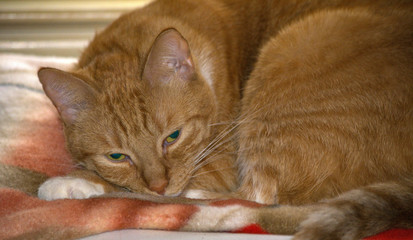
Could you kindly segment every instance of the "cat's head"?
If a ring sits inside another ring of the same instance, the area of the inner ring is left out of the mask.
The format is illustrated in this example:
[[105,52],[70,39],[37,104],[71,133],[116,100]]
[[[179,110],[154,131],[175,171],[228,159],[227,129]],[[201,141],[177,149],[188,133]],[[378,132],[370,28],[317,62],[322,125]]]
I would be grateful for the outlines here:
[[[42,68],[38,74],[46,94],[56,107],[64,124],[64,129],[68,148],[74,159],[110,182],[135,192],[158,193],[173,196],[179,195],[192,180],[202,163],[197,161],[202,151],[211,140],[212,134],[209,125],[215,121],[217,108],[210,86],[203,80],[194,64],[188,43],[176,30],[170,29],[162,32],[154,41],[143,62],[133,55],[116,52],[98,57],[95,63],[70,73],[50,68]],[[217,163],[216,168],[228,167],[228,162],[221,166]]]

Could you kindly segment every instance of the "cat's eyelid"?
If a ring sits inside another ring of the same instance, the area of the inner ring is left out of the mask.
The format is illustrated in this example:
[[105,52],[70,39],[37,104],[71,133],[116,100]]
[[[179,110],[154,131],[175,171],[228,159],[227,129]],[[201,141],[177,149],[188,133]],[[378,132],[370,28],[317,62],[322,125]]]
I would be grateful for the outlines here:
[[[120,163],[124,163],[126,162],[130,164],[131,166],[135,165],[135,164],[130,155],[119,152],[111,152],[113,153],[104,154],[105,158],[109,161],[116,164]],[[116,154],[122,155],[120,157],[119,155],[119,159],[115,158],[112,157],[114,156],[110,156]]]
[[106,154],[109,155],[114,155],[118,154],[123,155],[127,157],[131,157],[127,154],[122,152],[113,152]]
[[131,157],[129,156],[131,155],[126,152],[121,150],[117,151],[116,150],[114,151],[110,151],[102,155],[120,154],[122,154],[126,156]]
[[[177,142],[180,138],[182,134],[182,127],[176,129],[171,132],[169,132],[169,134],[163,138],[162,146],[164,149],[172,145]],[[169,143],[168,138],[172,137],[173,139],[174,140],[170,142]],[[173,135],[178,135],[176,136],[171,136]]]
[[[105,155],[105,156],[115,158],[119,158],[123,156],[125,158],[129,158],[131,157],[127,154],[126,154],[119,152],[114,152],[106,154]],[[118,155],[120,156],[117,156]]]
[[169,136],[178,131],[179,131],[179,135],[181,135],[183,127],[177,127],[175,128],[168,128],[168,130],[165,130],[163,134],[163,139],[164,139]]

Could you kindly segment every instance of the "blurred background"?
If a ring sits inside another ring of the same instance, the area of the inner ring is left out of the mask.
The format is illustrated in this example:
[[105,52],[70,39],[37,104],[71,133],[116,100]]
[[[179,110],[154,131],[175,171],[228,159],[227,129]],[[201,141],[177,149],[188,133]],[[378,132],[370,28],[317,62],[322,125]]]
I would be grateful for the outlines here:
[[78,57],[83,49],[93,37],[96,31],[101,30],[121,14],[136,8],[147,4],[152,0],[0,0],[0,53],[11,53],[46,56]]

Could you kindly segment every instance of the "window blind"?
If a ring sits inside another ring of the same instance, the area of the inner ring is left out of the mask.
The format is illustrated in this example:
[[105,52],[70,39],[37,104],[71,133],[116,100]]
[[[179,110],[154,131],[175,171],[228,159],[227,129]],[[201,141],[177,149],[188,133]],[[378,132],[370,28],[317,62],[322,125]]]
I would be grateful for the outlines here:
[[37,1],[29,0],[0,0],[0,52],[16,53],[36,55],[45,55],[77,57],[88,43],[93,37],[96,31],[101,30],[121,14],[125,12],[148,4],[152,0],[41,0]]

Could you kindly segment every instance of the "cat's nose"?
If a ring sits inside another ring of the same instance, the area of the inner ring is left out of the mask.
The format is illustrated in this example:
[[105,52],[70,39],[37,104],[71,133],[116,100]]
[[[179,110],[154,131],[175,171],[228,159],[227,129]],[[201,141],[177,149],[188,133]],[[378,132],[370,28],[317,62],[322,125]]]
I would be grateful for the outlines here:
[[168,181],[165,179],[161,179],[150,183],[149,185],[149,189],[161,195],[163,195],[168,184]]

